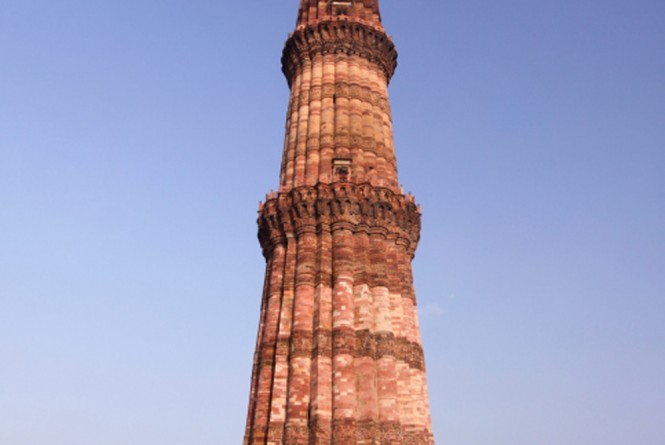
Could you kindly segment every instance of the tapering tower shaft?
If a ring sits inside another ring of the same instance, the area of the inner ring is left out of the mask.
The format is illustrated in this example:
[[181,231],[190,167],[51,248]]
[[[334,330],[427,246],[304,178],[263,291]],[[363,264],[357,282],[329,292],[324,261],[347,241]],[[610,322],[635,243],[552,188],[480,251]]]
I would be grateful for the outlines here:
[[305,185],[315,185],[320,182],[329,183],[339,179],[340,171],[346,172],[346,179],[355,183],[367,182],[397,191],[397,169],[393,144],[392,125],[387,86],[395,68],[397,54],[390,38],[385,34],[379,18],[377,1],[301,1],[298,24],[286,44],[282,60],[283,70],[291,89],[291,94],[287,116],[286,135],[280,180],[282,191]]
[[378,0],[301,0],[296,28],[286,43],[281,64],[291,90],[287,119],[279,191],[269,194],[259,210],[259,237],[267,265],[251,388],[245,444],[328,445],[408,445],[433,444],[423,355],[410,265],[420,236],[420,212],[412,196],[399,190],[387,87],[396,65],[396,49],[381,25]]

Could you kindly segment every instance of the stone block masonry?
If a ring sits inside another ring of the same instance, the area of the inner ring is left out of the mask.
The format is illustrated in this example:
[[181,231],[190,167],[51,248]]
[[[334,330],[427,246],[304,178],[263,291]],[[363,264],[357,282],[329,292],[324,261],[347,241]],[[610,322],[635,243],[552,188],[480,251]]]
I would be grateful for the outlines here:
[[287,41],[282,58],[283,71],[291,88],[278,192],[271,192],[259,209],[259,239],[267,263],[244,444],[249,445],[411,445],[433,445],[423,351],[421,342],[411,264],[420,236],[420,211],[412,195],[406,195],[399,189],[387,87],[396,66],[397,54],[381,23],[378,0],[301,0],[296,28]]

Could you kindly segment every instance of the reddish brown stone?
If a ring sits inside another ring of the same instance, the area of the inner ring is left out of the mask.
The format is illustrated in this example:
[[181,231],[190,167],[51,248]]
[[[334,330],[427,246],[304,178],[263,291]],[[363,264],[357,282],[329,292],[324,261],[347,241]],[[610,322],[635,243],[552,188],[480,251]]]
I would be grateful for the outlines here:
[[291,92],[288,108],[279,190],[268,194],[258,213],[259,239],[266,261],[266,273],[252,377],[245,444],[326,445],[432,445],[424,359],[417,320],[411,263],[420,235],[420,212],[412,196],[399,189],[387,87],[396,65],[396,51],[381,23],[377,0],[334,2],[326,0],[301,0],[297,27],[285,45],[282,61]]

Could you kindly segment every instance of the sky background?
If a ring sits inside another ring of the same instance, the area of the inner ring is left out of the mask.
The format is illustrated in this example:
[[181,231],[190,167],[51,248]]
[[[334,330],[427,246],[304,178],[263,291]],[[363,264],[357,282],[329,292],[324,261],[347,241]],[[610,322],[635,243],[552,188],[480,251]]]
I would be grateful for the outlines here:
[[[277,182],[289,90],[279,68],[282,45],[295,23],[298,1],[161,0],[3,0],[0,9],[0,443],[8,445],[227,445],[242,443],[264,268],[256,236],[257,204]],[[439,445],[662,445],[665,441],[665,4],[664,0],[381,0],[384,24],[399,50],[399,66],[390,87],[400,180],[423,206],[423,232],[414,267],[428,372],[433,428]]]

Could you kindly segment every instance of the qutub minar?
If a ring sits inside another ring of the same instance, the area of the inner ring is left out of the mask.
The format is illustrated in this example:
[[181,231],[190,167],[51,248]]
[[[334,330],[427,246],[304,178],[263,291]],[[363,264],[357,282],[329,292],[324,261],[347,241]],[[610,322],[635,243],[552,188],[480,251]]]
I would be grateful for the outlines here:
[[327,445],[407,445],[433,444],[423,351],[418,323],[411,267],[420,232],[420,211],[412,196],[399,188],[387,86],[396,66],[396,49],[381,23],[378,0],[300,0],[296,30],[287,38],[281,64],[291,90],[278,192],[271,192],[258,212],[259,238],[267,263],[244,444]]

